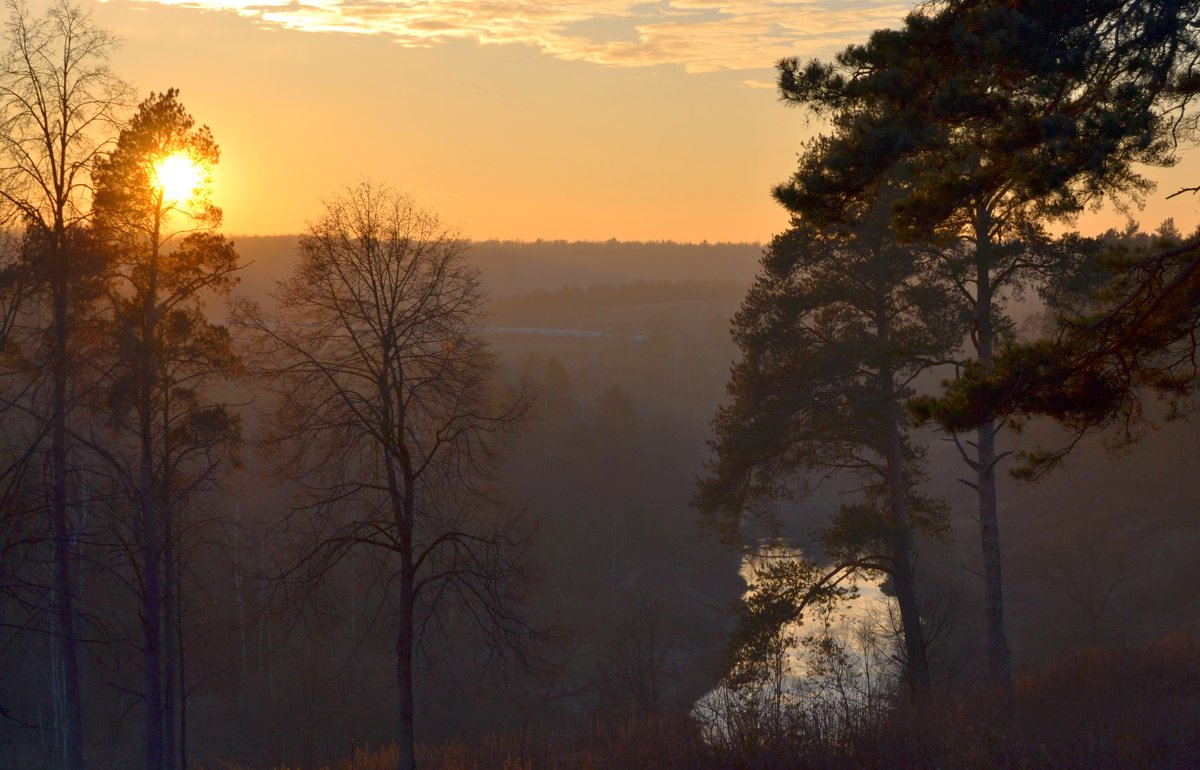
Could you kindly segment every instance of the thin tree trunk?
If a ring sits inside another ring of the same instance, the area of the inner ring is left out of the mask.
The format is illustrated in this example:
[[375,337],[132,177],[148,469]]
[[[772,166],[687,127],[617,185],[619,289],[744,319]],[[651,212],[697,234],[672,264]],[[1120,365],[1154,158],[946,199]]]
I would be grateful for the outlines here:
[[894,584],[903,630],[907,663],[906,670],[912,699],[919,702],[928,698],[931,684],[919,607],[915,586],[915,577],[912,565],[912,540],[908,522],[907,501],[905,497],[906,482],[903,468],[902,447],[898,428],[894,419],[889,419],[888,432],[887,471],[889,479],[889,504],[891,516],[893,566],[891,576]]
[[175,529],[171,509],[163,494],[163,573],[164,577],[163,592],[164,616],[163,632],[164,696],[164,767],[168,770],[176,770],[176,716],[177,694],[176,684],[177,644],[177,597],[178,585],[176,579]]
[[72,537],[69,526],[67,506],[67,464],[68,288],[67,270],[63,231],[59,227],[54,245],[53,331],[52,477],[53,483],[51,508],[53,521],[54,561],[55,632],[61,664],[60,692],[63,699],[63,749],[62,766],[67,770],[83,770],[81,689],[79,678],[72,570]]
[[[413,575],[410,564],[402,567],[400,586],[400,613],[398,635],[396,647],[399,696],[398,770],[416,770],[414,719],[414,631]],[[402,562],[411,562],[411,558],[402,558]]]
[[[273,642],[273,629],[271,621],[271,614],[273,610],[273,602],[269,593],[263,598],[260,610],[259,656],[260,666],[260,675],[266,675],[268,701],[273,702],[274,692],[274,674],[273,661],[275,652]],[[264,523],[262,533],[258,539],[260,560],[259,574],[266,574],[266,544],[268,535]],[[261,508],[265,510],[265,502],[260,501]]]
[[175,507],[172,503],[171,480],[171,464],[173,448],[170,441],[169,418],[172,407],[169,392],[163,394],[164,399],[161,410],[161,463],[156,486],[158,493],[159,511],[163,529],[162,549],[163,555],[163,644],[164,690],[163,741],[165,770],[177,770],[177,696],[176,669],[178,658],[177,604],[180,590],[177,545],[178,530]]
[[155,516],[154,493],[150,478],[152,471],[150,467],[149,448],[144,441],[140,488],[141,526],[141,554],[143,565],[142,623],[143,629],[143,663],[145,758],[147,770],[163,770],[163,721],[160,644],[161,640],[160,619],[162,613],[157,520]]
[[243,593],[243,579],[241,565],[241,551],[240,547],[241,531],[240,501],[235,500],[235,519],[233,549],[234,565],[234,583],[237,602],[239,634],[241,658],[242,685],[245,686],[248,674],[248,657],[246,623],[245,601]]
[[991,679],[1001,687],[1007,697],[1013,697],[1013,687],[1010,654],[1006,636],[1004,619],[1001,554],[995,474],[996,455],[995,450],[995,426],[990,424],[980,428],[977,433],[977,456],[979,466],[976,479],[979,507],[979,520],[985,584],[985,610],[988,662]]
[[388,462],[388,476],[393,508],[400,537],[400,613],[397,643],[396,647],[399,707],[398,770],[416,770],[415,748],[414,693],[415,602],[414,531],[416,502],[413,476],[405,455],[401,460],[404,485],[402,494],[399,489],[395,463]]
[[384,366],[378,381],[379,395],[384,408],[385,425],[395,432],[395,439],[387,441],[386,472],[394,525],[399,536],[400,584],[398,629],[396,646],[399,711],[398,738],[398,770],[415,770],[414,674],[415,622],[415,564],[414,543],[416,501],[415,478],[404,439],[405,411],[403,398],[392,399],[402,393],[403,369],[393,383],[390,368]]
[[[144,300],[141,335],[139,399],[139,435],[140,441],[139,500],[141,511],[143,578],[142,620],[144,635],[144,706],[146,770],[164,770],[164,742],[161,674],[161,634],[162,598],[160,576],[159,524],[157,518],[157,485],[154,478],[153,446],[153,388],[154,356],[153,345],[157,296],[156,285],[156,267],[157,255],[156,250],[151,255],[149,286]],[[157,226],[154,243],[158,242]]]
[[[907,478],[904,465],[903,446],[897,410],[897,397],[893,371],[889,361],[884,360],[879,372],[886,434],[885,453],[891,535],[892,577],[903,628],[906,660],[906,671],[911,697],[914,702],[927,700],[930,690],[930,678],[912,561],[912,544],[907,505]],[[881,282],[877,280],[875,307],[876,330],[880,342],[886,346],[891,342],[890,326]]]
[[[61,737],[58,728],[60,722],[57,712],[61,689],[57,663],[58,643],[55,638],[49,637],[44,640],[46,646],[44,651],[40,650],[31,655],[27,649],[27,666],[36,671],[42,667],[47,678],[47,690],[52,693],[52,713],[48,714],[45,701],[37,698],[37,737],[42,755],[49,757],[57,756],[62,758],[62,752],[58,745]],[[43,660],[48,660],[50,664],[47,668],[41,665]]]
[[[1009,701],[1014,696],[1010,656],[1004,624],[1002,571],[995,470],[997,462],[995,447],[996,425],[989,423],[978,428],[976,446],[976,488],[978,500],[981,546],[984,570],[985,616],[989,676]],[[992,321],[993,290],[990,280],[990,216],[981,210],[975,221],[976,241],[976,351],[984,376],[990,374],[993,366],[994,332]]]
[[[175,625],[176,633],[179,682],[178,684],[179,700],[179,768],[186,770],[188,766],[187,755],[187,704],[188,698],[186,684],[184,633],[182,595],[176,602],[176,620]],[[183,562],[179,560],[176,578],[176,586],[182,586]]]

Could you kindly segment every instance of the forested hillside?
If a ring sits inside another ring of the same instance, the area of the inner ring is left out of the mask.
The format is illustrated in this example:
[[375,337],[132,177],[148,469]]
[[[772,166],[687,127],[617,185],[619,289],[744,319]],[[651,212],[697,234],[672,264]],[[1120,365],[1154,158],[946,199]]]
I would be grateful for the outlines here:
[[[0,770],[530,770],[1180,769],[1200,767],[1200,401],[1200,188],[1193,177],[1200,133],[1200,0],[931,0],[900,17],[889,3],[617,4],[600,16],[583,4],[304,4],[104,3],[141,54],[119,60],[121,39],[71,0],[9,1],[0,54]],[[772,162],[755,98],[766,90],[805,119],[769,193],[780,227],[752,242],[705,242],[748,211],[729,183]],[[215,128],[194,117],[177,88],[141,93],[116,71],[161,44],[180,62],[213,30],[242,75],[199,98]],[[681,220],[695,240],[484,240],[401,191],[410,180],[504,232],[675,232]],[[246,106],[240,89],[280,62],[299,73],[313,36],[341,51]],[[313,194],[302,221],[292,194],[357,158],[367,169],[404,169],[411,179],[379,183],[366,174]],[[299,230],[293,235],[230,234],[226,200]],[[411,66],[346,117],[331,106],[372,82],[392,55]],[[220,128],[248,118],[256,141],[221,146]],[[1187,218],[1135,222],[1144,206],[1170,203]],[[521,79],[550,63],[561,67],[541,95]],[[292,147],[281,171],[260,166],[282,146]],[[735,74],[768,70],[774,85]]]

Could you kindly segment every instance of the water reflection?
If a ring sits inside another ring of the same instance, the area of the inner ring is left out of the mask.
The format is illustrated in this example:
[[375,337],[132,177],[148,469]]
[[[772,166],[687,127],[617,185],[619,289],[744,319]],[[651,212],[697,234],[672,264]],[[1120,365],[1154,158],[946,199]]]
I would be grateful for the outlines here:
[[[843,730],[879,715],[894,692],[901,669],[899,618],[894,599],[884,593],[879,582],[858,580],[851,595],[826,607],[809,607],[798,621],[783,627],[777,656],[763,667],[763,675],[748,683],[722,684],[698,700],[693,710],[709,734],[710,742],[729,742],[736,733],[805,729],[821,724],[823,730]],[[754,553],[744,558],[739,573],[747,585],[744,597],[753,596],[761,574],[777,561],[806,559],[803,549],[775,541],[763,543]]]

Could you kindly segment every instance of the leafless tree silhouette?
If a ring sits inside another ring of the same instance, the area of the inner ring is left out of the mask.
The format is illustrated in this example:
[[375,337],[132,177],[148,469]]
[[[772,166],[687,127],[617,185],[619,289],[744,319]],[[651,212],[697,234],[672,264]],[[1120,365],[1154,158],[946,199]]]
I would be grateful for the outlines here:
[[400,706],[399,767],[415,768],[413,677],[416,647],[435,610],[454,603],[487,638],[487,650],[507,649],[501,642],[532,638],[532,630],[519,613],[529,531],[519,515],[502,514],[488,483],[502,438],[522,420],[529,405],[521,393],[499,395],[493,383],[494,362],[480,331],[482,297],[478,270],[464,263],[465,243],[407,198],[365,182],[334,199],[300,241],[300,266],[276,291],[277,317],[247,305],[239,313],[279,397],[273,413],[284,468],[304,491],[302,504],[291,515],[293,531],[304,530],[306,545],[291,576],[301,582],[314,581],[360,545],[381,549],[386,556],[387,583],[396,623],[396,653]]

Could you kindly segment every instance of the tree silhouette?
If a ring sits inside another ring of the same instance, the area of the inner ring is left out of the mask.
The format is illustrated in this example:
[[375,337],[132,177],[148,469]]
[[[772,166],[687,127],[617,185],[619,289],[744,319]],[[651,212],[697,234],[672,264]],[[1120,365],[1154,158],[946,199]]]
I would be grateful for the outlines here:
[[818,230],[799,223],[773,241],[763,260],[763,269],[734,320],[734,337],[743,355],[734,368],[728,390],[732,400],[715,418],[714,458],[695,502],[728,538],[734,538],[748,508],[774,517],[773,507],[796,491],[804,492],[816,477],[851,476],[865,493],[863,501],[844,505],[823,537],[825,549],[835,561],[830,571],[778,562],[761,576],[754,601],[746,605],[739,635],[744,654],[769,648],[784,626],[802,616],[806,606],[831,592],[845,578],[861,572],[888,574],[894,586],[904,627],[907,679],[914,699],[928,696],[929,676],[913,571],[913,534],[940,534],[945,528],[942,506],[921,496],[915,488],[922,477],[923,454],[906,439],[908,417],[904,405],[914,377],[942,358],[956,344],[961,327],[940,283],[928,281],[929,251],[901,246],[886,230],[886,212],[880,204],[854,230]]
[[32,437],[18,429],[18,424],[29,422],[23,419],[36,378],[30,376],[29,368],[32,361],[29,317],[37,299],[39,283],[30,263],[24,240],[19,233],[9,232],[0,233],[0,419],[5,427],[6,439],[0,450],[5,457],[0,462],[0,509],[6,517],[15,515],[16,509],[9,502],[19,491],[25,469],[38,443],[39,426],[31,425]]
[[134,564],[140,590],[144,662],[146,766],[153,770],[177,767],[176,710],[179,628],[178,541],[184,501],[213,482],[218,469],[234,465],[239,422],[224,404],[212,402],[204,389],[230,373],[237,361],[227,329],[206,319],[202,297],[229,293],[239,261],[232,244],[214,232],[222,213],[212,203],[202,174],[186,199],[172,199],[158,174],[166,157],[186,158],[200,170],[217,163],[219,152],[207,127],[197,128],[172,89],[144,100],[112,150],[97,163],[94,228],[111,258],[109,337],[113,346],[103,393],[117,442],[93,441],[93,448],[106,458],[136,511],[133,533],[141,563]]
[[[793,179],[776,189],[776,197],[797,215],[819,222],[837,221],[873,197],[880,179],[899,170],[905,186],[893,207],[893,224],[903,236],[952,244],[941,270],[956,285],[959,299],[972,316],[971,342],[979,368],[987,374],[1006,331],[1002,311],[1006,292],[1040,281],[1056,267],[1040,247],[1046,221],[1069,217],[1106,194],[1144,195],[1151,186],[1137,171],[1138,164],[1168,165],[1173,157],[1172,129],[1177,125],[1159,101],[1178,81],[1181,51],[1195,51],[1193,23],[1200,9],[1195,2],[1118,0],[1068,5],[1034,1],[947,0],[923,6],[908,16],[902,29],[876,32],[867,44],[848,47],[831,64],[785,60],[779,65],[782,98],[832,118],[832,133],[811,142]],[[988,659],[991,676],[1011,697],[1012,673],[1005,629],[995,473],[1006,453],[996,453],[997,420],[980,421],[972,450],[961,453],[975,476],[984,567]]]
[[467,614],[496,654],[507,640],[531,633],[518,612],[528,528],[513,517],[489,515],[490,493],[487,482],[499,441],[526,414],[524,397],[499,398],[492,383],[493,359],[480,335],[481,295],[478,270],[464,263],[465,243],[443,228],[436,218],[388,189],[363,183],[330,202],[300,241],[300,266],[277,290],[278,317],[270,318],[253,306],[244,307],[244,323],[253,331],[279,400],[271,418],[288,450],[282,465],[307,493],[292,524],[306,528],[307,556],[289,574],[304,584],[321,576],[358,546],[374,547],[387,557],[384,576],[396,615],[396,668],[400,706],[397,739],[402,770],[415,767],[413,680],[415,657],[422,634],[442,604],[454,604]]
[[89,296],[89,279],[94,278],[96,265],[80,231],[86,223],[90,166],[111,136],[116,110],[121,107],[128,89],[108,69],[107,62],[117,38],[95,26],[86,13],[66,0],[55,0],[40,19],[20,0],[7,1],[6,47],[0,65],[0,199],[6,204],[2,224],[28,231],[27,258],[35,262],[49,321],[44,333],[50,394],[33,406],[47,426],[34,435],[49,434],[50,485],[47,493],[54,553],[52,587],[55,655],[59,662],[54,686],[63,709],[57,722],[63,732],[61,766],[75,770],[84,767],[82,718],[77,643],[73,532],[69,515],[70,415],[74,401],[72,349],[83,300]]
[[956,430],[970,430],[983,419],[1003,419],[1019,426],[1034,416],[1050,416],[1069,431],[1072,438],[1060,446],[1020,452],[1021,463],[1013,472],[1023,478],[1037,478],[1059,466],[1083,436],[1104,431],[1111,448],[1124,448],[1139,438],[1146,420],[1142,403],[1148,393],[1170,401],[1173,416],[1188,412],[1187,398],[1196,391],[1198,339],[1200,324],[1200,232],[1185,238],[1169,224],[1152,236],[1128,232],[1100,239],[1092,245],[1099,255],[1101,286],[1054,309],[1052,332],[1042,339],[1010,342],[997,352],[990,373],[977,366],[968,366],[936,397],[921,398],[913,405],[918,415]]

